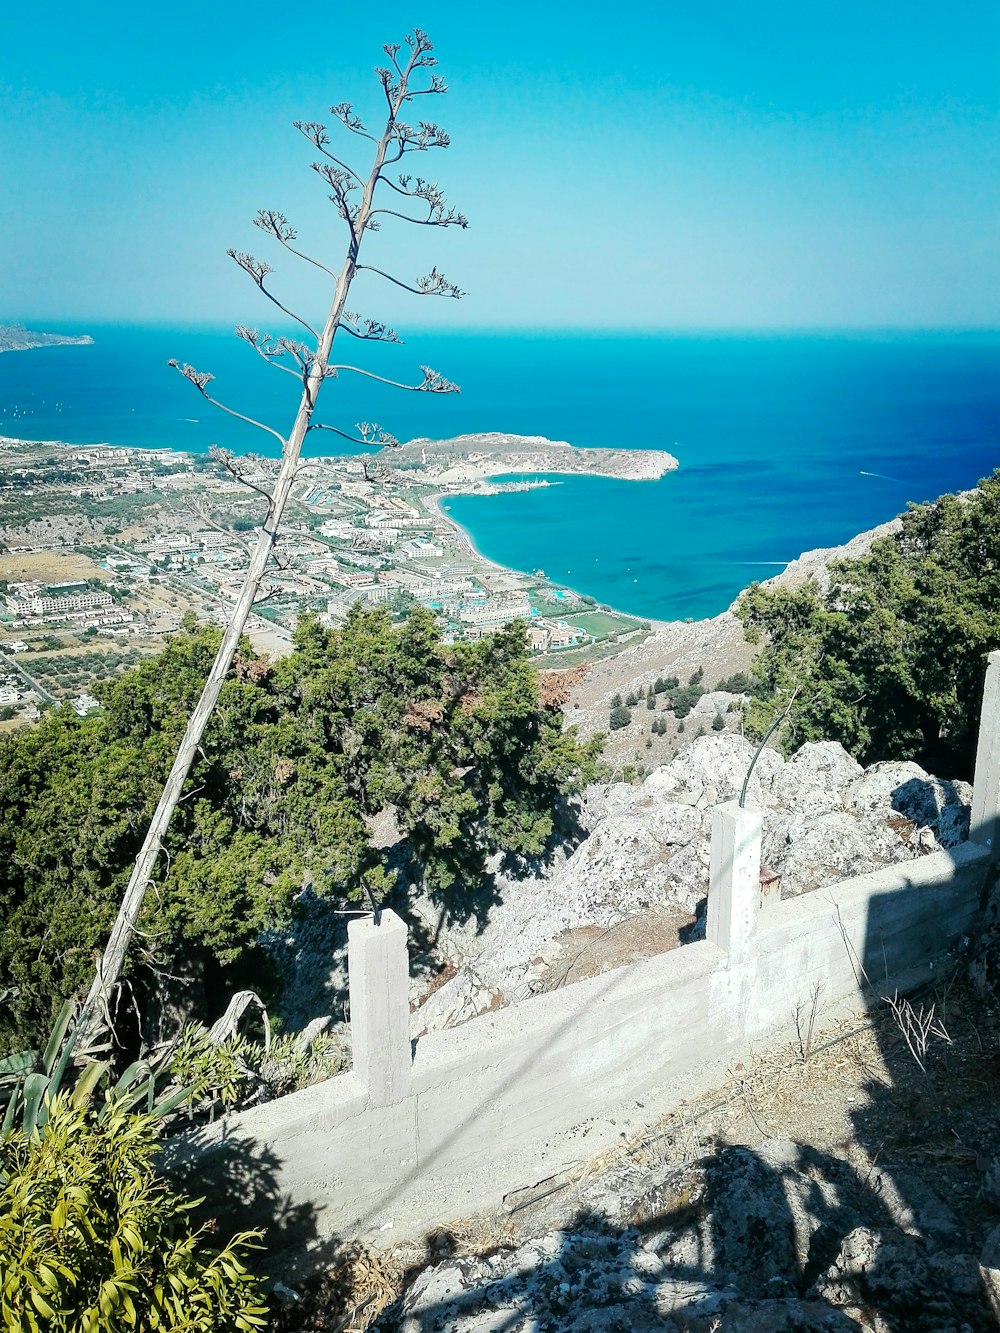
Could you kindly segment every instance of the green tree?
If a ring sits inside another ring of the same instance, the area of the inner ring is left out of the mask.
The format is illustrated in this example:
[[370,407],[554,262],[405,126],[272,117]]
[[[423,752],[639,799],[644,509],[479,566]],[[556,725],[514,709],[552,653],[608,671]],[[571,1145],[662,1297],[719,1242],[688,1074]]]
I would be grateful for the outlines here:
[[[308,881],[318,893],[345,900],[359,895],[363,882],[377,895],[391,887],[384,854],[371,844],[372,821],[390,811],[410,851],[413,872],[434,892],[479,884],[492,851],[529,859],[542,853],[552,835],[559,800],[592,777],[600,742],[579,746],[557,703],[542,702],[523,627],[513,626],[474,644],[444,645],[434,616],[419,606],[402,625],[394,627],[386,610],[356,606],[338,631],[304,617],[291,655],[273,664],[242,646],[194,766],[190,796],[180,804],[168,839],[162,873],[141,917],[143,949],[130,965],[134,980],[152,982],[156,966],[230,970],[234,982],[252,965],[261,972],[256,942],[261,933],[288,924],[293,898]],[[62,999],[86,986],[94,952],[106,931],[148,817],[219,639],[215,629],[195,626],[174,636],[163,652],[98,688],[103,710],[82,719],[63,707],[35,726],[0,739],[0,974],[9,982],[0,999],[0,1049],[31,1045]]]
[[632,717],[630,709],[622,704],[611,708],[609,719],[609,730],[614,731],[627,727],[631,721]]
[[751,587],[740,600],[738,611],[750,639],[763,636],[766,646],[754,665],[764,687],[747,711],[748,730],[758,736],[798,689],[782,739],[789,750],[807,740],[838,739],[865,764],[884,758],[911,758],[947,776],[971,777],[986,654],[1000,643],[1000,472],[982,481],[969,498],[948,495],[931,504],[913,506],[902,518],[901,531],[877,540],[866,557],[833,564],[828,592],[811,583],[794,590]]
[[[426,96],[435,98],[448,90],[442,77],[428,72],[436,65],[428,35],[416,28],[402,43],[383,47],[389,63],[375,70],[385,102],[382,128],[371,134],[348,102],[332,106],[331,113],[344,130],[374,145],[371,163],[362,174],[344,162],[340,147],[334,155],[327,126],[314,122],[296,122],[295,128],[309,141],[318,158],[313,164],[346,231],[344,255],[335,270],[303,252],[288,218],[274,209],[260,209],[253,221],[276,246],[329,276],[327,316],[316,327],[279,300],[268,287],[271,265],[240,249],[227,253],[266,298],[307,335],[310,341],[264,334],[242,325],[237,333],[268,364],[294,377],[302,391],[288,435],[222,404],[208,389],[214,376],[172,359],[170,363],[209,403],[260,429],[280,445],[281,464],[272,488],[262,488],[247,478],[253,490],[263,491],[268,504],[230,618],[191,712],[140,847],[78,1022],[90,1041],[106,1034],[102,1014],[123,966],[169,829],[239,647],[240,640],[274,552],[277,532],[296,481],[305,438],[311,430],[328,429],[362,447],[395,444],[394,438],[370,422],[359,425],[354,435],[316,419],[317,398],[325,382],[342,373],[354,373],[420,393],[452,393],[458,387],[426,365],[417,384],[400,384],[354,364],[337,364],[333,349],[340,334],[364,341],[399,341],[396,334],[379,321],[352,315],[347,303],[354,278],[362,268],[422,297],[459,298],[463,293],[435,267],[411,284],[360,261],[368,232],[377,231],[385,218],[430,228],[467,227],[466,218],[447,204],[439,186],[420,176],[400,175],[392,181],[393,168],[407,155],[447,147],[451,139],[438,125],[422,119],[413,124],[406,119]],[[227,455],[224,463],[235,476],[243,478],[246,463]]]

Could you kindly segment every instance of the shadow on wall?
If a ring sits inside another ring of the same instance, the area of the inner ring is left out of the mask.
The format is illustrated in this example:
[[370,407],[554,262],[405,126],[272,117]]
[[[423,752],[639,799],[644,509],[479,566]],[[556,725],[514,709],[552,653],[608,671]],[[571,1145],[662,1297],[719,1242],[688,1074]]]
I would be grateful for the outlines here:
[[[863,1085],[864,1098],[849,1115],[850,1139],[825,1151],[787,1138],[768,1137],[767,1113],[755,1148],[725,1143],[693,1161],[640,1167],[628,1162],[577,1186],[572,1205],[540,1215],[520,1232],[533,1238],[483,1259],[448,1250],[447,1231],[439,1234],[436,1261],[414,1277],[405,1295],[376,1325],[387,1333],[509,1333],[530,1329],[577,1333],[665,1330],[681,1333],[850,1333],[986,1333],[996,1327],[982,1290],[977,1262],[986,1234],[1000,1219],[998,1209],[982,1197],[982,1166],[1000,1146],[1000,1099],[994,1095],[1000,1064],[1000,1013],[969,1000],[970,991],[947,981],[909,1004],[916,1029],[894,1016],[878,983],[893,970],[893,954],[901,945],[890,929],[906,916],[900,897],[921,891],[911,887],[873,900],[862,956],[856,961],[883,1068],[873,1066]],[[918,1037],[933,1001],[945,1036]]]
[[[339,1237],[321,1233],[319,1210],[309,1202],[293,1202],[279,1187],[281,1163],[269,1146],[251,1139],[227,1136],[208,1151],[192,1152],[183,1139],[166,1140],[161,1168],[173,1184],[191,1198],[201,1200],[191,1215],[196,1226],[206,1224],[222,1244],[236,1231],[258,1227],[264,1231],[263,1243],[269,1254],[280,1250],[284,1255],[309,1254],[311,1270],[334,1263],[343,1249]],[[295,1264],[287,1261],[282,1267],[291,1279],[296,1277]],[[259,1271],[268,1272],[267,1258],[253,1266]]]

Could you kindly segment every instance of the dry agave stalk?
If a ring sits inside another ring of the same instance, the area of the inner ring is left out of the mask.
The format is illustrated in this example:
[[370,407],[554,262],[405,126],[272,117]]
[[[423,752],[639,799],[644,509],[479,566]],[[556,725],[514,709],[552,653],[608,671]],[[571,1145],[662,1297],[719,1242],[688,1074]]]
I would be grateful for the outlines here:
[[[317,397],[324,381],[350,372],[413,392],[452,393],[458,387],[430,367],[422,367],[422,380],[409,384],[388,379],[353,365],[336,363],[331,354],[339,333],[364,341],[394,342],[398,336],[378,320],[364,320],[346,307],[355,274],[366,269],[419,296],[461,297],[462,292],[435,267],[411,284],[360,261],[366,232],[378,230],[381,215],[428,227],[467,226],[464,216],[447,207],[436,185],[401,174],[393,181],[391,168],[409,154],[449,146],[447,133],[428,121],[407,122],[402,115],[415,99],[443,94],[447,86],[439,75],[426,73],[436,64],[427,35],[417,28],[401,43],[384,47],[390,65],[375,71],[387,106],[382,132],[371,133],[348,102],[331,107],[331,113],[346,131],[374,145],[373,164],[365,177],[331,150],[331,137],[322,123],[299,121],[295,126],[321,155],[312,167],[330,189],[330,197],[349,234],[341,267],[336,271],[298,247],[296,230],[278,210],[260,209],[254,225],[285,250],[328,276],[333,288],[329,311],[321,330],[285,305],[270,287],[271,265],[244,251],[231,248],[228,255],[285,318],[294,322],[308,335],[308,341],[278,337],[241,325],[237,334],[272,367],[295,378],[302,385],[299,405],[288,437],[221,402],[211,390],[214,376],[183,362],[170,363],[209,402],[234,417],[269,434],[281,447],[281,464],[275,480],[247,475],[247,466],[231,458],[222,460],[234,476],[252,486],[266,502],[266,511],[237,600],[203,690],[189,721],[130,877],[120,909],[76,1026],[78,1055],[110,1046],[109,1000],[115,988],[152,879],[162,844],[252,609],[261,598],[265,572],[274,559],[279,524],[301,468],[301,451],[308,432],[327,429],[361,447],[392,447],[396,440],[374,423],[361,423],[355,435],[314,418]],[[406,210],[426,207],[426,217]],[[395,207],[384,207],[387,190]]]

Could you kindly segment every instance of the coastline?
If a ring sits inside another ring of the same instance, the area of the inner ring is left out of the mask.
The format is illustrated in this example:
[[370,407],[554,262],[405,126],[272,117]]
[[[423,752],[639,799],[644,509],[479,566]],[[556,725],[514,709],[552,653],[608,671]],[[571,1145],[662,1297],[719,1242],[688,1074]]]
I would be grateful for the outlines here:
[[[474,434],[456,439],[465,442],[524,440],[528,446],[545,448],[546,475],[555,477],[584,475],[614,480],[641,482],[659,479],[680,467],[677,459],[664,451],[579,449],[565,442],[554,442],[538,437],[522,437]],[[482,469],[472,465],[472,475],[463,481],[450,480],[445,490],[435,485],[440,479],[399,473],[404,479],[430,488],[419,500],[432,520],[442,523],[453,531],[470,559],[484,566],[496,576],[518,579],[534,579],[535,572],[503,564],[485,555],[478,547],[471,532],[443,509],[442,502],[450,496],[504,493],[489,488],[492,477],[519,475],[525,469],[522,461],[508,466],[494,456]],[[166,446],[120,446],[104,441],[81,445],[58,439],[38,440],[0,434],[0,447],[35,447],[84,452],[95,450],[119,450],[189,461],[202,455]],[[559,463],[567,459],[567,452],[574,461],[589,461],[596,455],[603,453],[623,458],[629,455],[642,455],[641,466],[633,469],[606,470],[589,467],[558,467]],[[609,603],[598,602],[597,607],[640,625],[647,624],[654,630],[675,623],[620,610]],[[542,572],[540,580],[553,589],[570,592],[577,598],[594,596],[564,583],[555,582]],[[308,460],[313,464],[340,462],[369,457],[359,454],[317,456]],[[418,439],[409,441],[400,448],[407,449],[429,445],[452,445],[457,441],[434,441]],[[559,482],[541,481],[536,486],[549,487]],[[386,455],[389,468],[398,451]]]
[[[481,494],[485,492],[470,489],[453,489],[446,492],[436,492],[424,499],[425,506],[442,522],[457,532],[469,555],[500,574],[529,578],[536,576],[533,571],[521,570],[498,562],[484,555],[476,544],[470,531],[440,507],[442,500],[448,496],[468,494]],[[678,622],[664,621],[648,616],[638,616],[630,612],[623,611],[606,603],[597,603],[598,609],[606,609],[616,615],[635,621],[637,625],[648,624],[653,631]],[[568,591],[578,598],[594,595],[579,590],[568,584],[554,582],[543,571],[540,576],[551,588]]]
[[[464,483],[452,479],[444,489],[434,483],[437,479],[399,474],[424,489],[418,500],[432,522],[439,522],[454,532],[466,556],[489,571],[493,578],[522,580],[536,578],[536,572],[504,564],[482,553],[471,532],[443,507],[445,500],[455,495],[493,494],[481,488],[493,477],[505,475],[496,458],[483,460],[482,475],[468,477]],[[823,579],[828,562],[839,558],[863,554],[877,536],[892,530],[899,522],[895,519],[860,533],[838,547],[808,549],[789,561],[781,571],[763,582],[768,586],[792,586],[809,578]],[[181,464],[201,455],[165,446],[117,446],[104,441],[82,446],[61,440],[34,440],[0,434],[0,448],[44,448],[82,452],[112,450],[126,458],[130,452],[161,458],[167,455]],[[638,625],[648,624],[653,635],[683,626],[714,625],[731,616],[738,597],[730,605],[709,617],[663,619],[620,610],[607,602],[597,602],[596,609],[604,609]],[[620,480],[649,480],[649,475],[624,477],[621,472],[571,468],[550,475],[591,475]],[[553,590],[570,592],[578,599],[595,595],[553,580],[544,573],[537,577]],[[312,459],[313,463],[355,461],[365,456],[343,454]],[[663,475],[677,467],[676,460],[665,454],[673,465],[658,474]],[[435,443],[415,440],[403,448]],[[554,445],[554,450],[573,449],[570,445]],[[647,452],[624,451],[610,451],[622,454]],[[514,464],[506,474],[514,475]],[[484,437],[474,436],[466,439],[477,440]]]

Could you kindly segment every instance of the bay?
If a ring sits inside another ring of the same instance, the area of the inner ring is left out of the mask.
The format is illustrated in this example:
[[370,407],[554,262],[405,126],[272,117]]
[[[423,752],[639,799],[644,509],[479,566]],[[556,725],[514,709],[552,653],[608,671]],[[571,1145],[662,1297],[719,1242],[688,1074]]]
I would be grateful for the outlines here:
[[[481,331],[474,333],[415,332],[404,347],[347,346],[356,363],[400,380],[420,381],[419,364],[429,364],[463,386],[459,396],[407,394],[346,373],[323,389],[323,419],[349,432],[356,420],[376,421],[402,439],[494,430],[559,439],[578,445],[669,449],[681,467],[657,482],[637,483],[585,476],[551,478],[547,488],[489,496],[448,496],[446,507],[490,559],[524,570],[543,569],[550,578],[638,616],[669,619],[716,614],[752,579],[768,577],[805,549],[838,544],[917,501],[971,486],[1000,463],[1000,334],[748,336]],[[0,355],[0,432],[18,437],[206,451],[212,444],[274,455],[277,441],[212,408],[165,363],[173,356],[217,375],[211,390],[234,408],[286,431],[296,402],[295,381],[268,368],[232,334],[218,329],[90,328],[95,344]],[[309,440],[313,455],[351,449],[333,434],[317,431]]]

